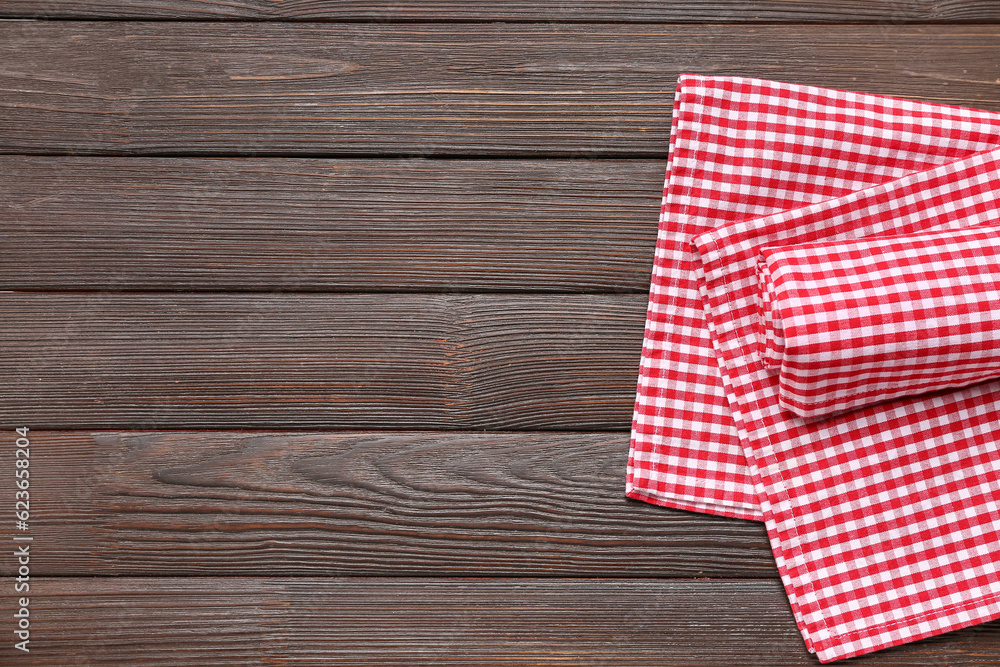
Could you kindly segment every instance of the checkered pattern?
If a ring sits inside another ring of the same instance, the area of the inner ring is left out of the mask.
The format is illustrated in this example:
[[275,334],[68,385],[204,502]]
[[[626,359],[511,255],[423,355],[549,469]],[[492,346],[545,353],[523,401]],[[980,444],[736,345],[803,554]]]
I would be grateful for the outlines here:
[[[1000,412],[1000,381],[991,381],[957,390],[902,398],[819,419],[800,418],[780,407],[778,376],[768,371],[758,352],[758,260],[763,248],[958,229],[997,223],[1000,206],[1000,152],[990,151],[823,203],[758,219],[726,224],[692,239],[703,263],[701,276],[708,322],[729,393],[747,461],[759,485],[762,509],[778,565],[803,636],[824,662],[847,657],[1000,617]],[[912,238],[981,240],[994,230],[966,235],[954,232]],[[910,241],[893,238],[870,245],[897,249]]]
[[633,420],[626,488],[629,497],[672,507],[758,520],[763,518],[751,472],[748,468],[707,330],[696,276],[697,262],[690,243],[693,236],[726,222],[750,219],[844,195],[1000,145],[1000,116],[991,113],[882,97],[751,79],[684,75],[679,79],[673,112],[671,140]]
[[778,373],[778,399],[781,407],[801,417],[815,417],[904,396],[960,387],[1000,376],[1000,229],[991,227],[965,231],[765,248],[757,261],[760,307],[757,336],[758,353],[765,368]]
[[663,505],[764,520],[781,577],[806,644],[824,663],[1000,617],[1000,537],[995,525],[1000,518],[1000,414],[1000,381],[894,400],[823,418],[802,419],[780,407],[778,375],[764,367],[757,346],[760,317],[758,258],[764,248],[924,233],[997,223],[1000,118],[984,112],[757,80],[684,76],[679,83],[634,420],[627,493]]

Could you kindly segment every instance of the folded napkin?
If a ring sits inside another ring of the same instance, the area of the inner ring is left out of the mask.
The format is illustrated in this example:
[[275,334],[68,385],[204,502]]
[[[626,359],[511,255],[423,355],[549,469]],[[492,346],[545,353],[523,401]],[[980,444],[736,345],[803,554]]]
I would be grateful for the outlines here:
[[[789,354],[789,320],[782,311],[762,356],[758,343],[762,309],[773,324],[781,290],[760,294],[758,269],[761,256],[778,258],[790,246],[958,230],[989,224],[998,225],[1000,117],[984,112],[749,79],[682,77],[679,84],[634,419],[627,494],[663,505],[764,520],[781,577],[806,644],[823,662],[860,654],[1000,616],[1000,539],[996,530],[1000,512],[1000,381],[915,396],[881,397],[879,403],[821,417],[802,418],[781,406],[780,373],[766,367]],[[780,265],[763,270],[764,280],[782,279]]]
[[748,519],[764,519],[752,473],[748,467],[706,324],[697,278],[698,261],[691,245],[691,237],[726,222],[751,219],[837,197],[988,150],[1000,143],[1000,114],[756,79],[681,75],[673,109],[671,137],[636,398],[626,484],[627,496],[662,505]]
[[779,406],[801,417],[815,417],[895,398],[964,386],[1000,376],[1000,228],[988,227],[963,231],[763,248],[757,260],[758,292],[757,353],[764,367],[778,374]]
[[[1000,382],[986,382],[960,390],[898,399],[819,419],[803,419],[781,408],[777,375],[768,371],[757,351],[757,260],[763,248],[837,239],[904,234],[996,223],[1000,200],[1000,151],[992,151],[827,202],[758,219],[725,224],[692,239],[701,259],[707,321],[722,367],[744,453],[756,479],[772,548],[803,636],[823,662],[872,651],[1000,616],[1000,513]],[[952,204],[939,207],[942,196]]]

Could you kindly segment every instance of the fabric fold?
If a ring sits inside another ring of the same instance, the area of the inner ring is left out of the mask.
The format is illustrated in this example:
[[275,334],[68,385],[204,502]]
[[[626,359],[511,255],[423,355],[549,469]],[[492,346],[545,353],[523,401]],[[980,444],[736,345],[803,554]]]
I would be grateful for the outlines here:
[[690,238],[725,223],[756,218],[842,196],[977,153],[1000,145],[1000,116],[988,112],[815,87],[744,78],[683,75],[679,79],[673,108],[671,137],[632,426],[626,485],[627,496],[662,505],[748,519],[764,518],[752,469],[748,467],[708,332],[697,278],[698,264]]
[[778,399],[781,407],[801,417],[815,417],[900,397],[965,386],[1000,376],[1000,228],[990,227],[963,231],[763,248],[757,262],[760,309],[757,337],[758,353],[765,368],[778,373]]
[[803,419],[781,408],[777,375],[765,368],[757,349],[758,310],[757,261],[764,248],[943,231],[1000,223],[1000,151],[990,151],[808,207],[720,226],[692,239],[700,260],[706,319],[749,466],[759,484],[761,506],[778,567],[803,638],[823,662],[854,656],[1000,617],[1000,435],[1000,381],[985,382],[958,390],[898,399],[818,419]]

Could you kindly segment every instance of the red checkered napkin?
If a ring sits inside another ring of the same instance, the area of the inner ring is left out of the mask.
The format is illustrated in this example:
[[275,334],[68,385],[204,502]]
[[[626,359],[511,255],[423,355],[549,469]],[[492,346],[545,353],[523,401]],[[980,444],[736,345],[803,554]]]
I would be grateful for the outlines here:
[[697,261],[690,243],[692,236],[727,222],[750,219],[841,196],[988,149],[1000,143],[1000,116],[990,113],[883,97],[742,78],[682,76],[677,87],[670,147],[633,422],[626,491],[628,496],[667,506],[759,520],[763,514],[741,444],[705,322],[696,275]]
[[757,351],[765,368],[778,373],[778,405],[802,417],[815,417],[899,397],[964,386],[1000,376],[1000,228],[987,227],[964,231],[764,248],[757,262],[760,308],[757,326]]
[[[758,487],[762,511],[781,576],[806,643],[824,662],[857,655],[1000,617],[1000,381],[985,382],[957,390],[901,398],[822,418],[800,418],[780,406],[778,375],[767,369],[758,351],[759,302],[757,264],[763,248],[954,230],[1000,223],[1000,150],[982,153],[817,204],[764,217],[721,225],[692,239],[701,261],[701,280],[707,323],[720,363],[744,453]],[[974,254],[961,249],[963,239],[984,238],[982,230],[967,234],[955,232],[872,243],[872,247],[897,249],[919,238],[939,240],[963,257]],[[962,284],[967,274],[950,276],[949,284]]]

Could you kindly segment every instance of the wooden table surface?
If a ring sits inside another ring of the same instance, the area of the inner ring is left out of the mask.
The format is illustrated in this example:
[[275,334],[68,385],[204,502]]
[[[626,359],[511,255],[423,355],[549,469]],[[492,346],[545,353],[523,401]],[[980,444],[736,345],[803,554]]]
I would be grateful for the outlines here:
[[[0,664],[413,664],[811,665],[784,596],[762,525],[655,507],[624,499],[625,463],[676,77],[681,72],[758,76],[1000,110],[1000,4],[994,1],[605,0],[369,2],[365,0],[5,0],[0,20],[0,357],[3,490]],[[992,623],[857,659],[869,665],[975,665],[1000,663],[1000,623]],[[15,525],[15,427],[30,427],[30,518],[26,532]],[[16,650],[13,613],[20,607],[15,548],[30,544],[30,654]]]

